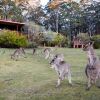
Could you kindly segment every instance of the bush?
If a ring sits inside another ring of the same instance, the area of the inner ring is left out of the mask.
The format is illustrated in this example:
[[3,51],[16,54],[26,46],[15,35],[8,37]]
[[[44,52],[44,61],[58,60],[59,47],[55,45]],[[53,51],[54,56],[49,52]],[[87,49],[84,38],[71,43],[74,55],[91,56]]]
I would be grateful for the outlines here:
[[81,33],[76,36],[82,40],[82,41],[86,41],[90,40],[90,38],[88,34],[86,33]]
[[16,47],[26,47],[28,43],[26,36],[23,35],[19,35],[19,33],[15,31],[6,30],[2,30],[1,32],[0,30],[0,46],[3,47],[11,48]]
[[57,34],[51,44],[53,45],[57,45],[62,47],[66,47],[68,44],[68,42],[67,37],[60,35],[62,34]]
[[91,40],[94,41],[94,47],[95,49],[99,49],[100,47],[100,35],[94,35],[96,36],[92,36]]
[[37,48],[38,47],[37,43],[33,42],[29,42],[27,48]]
[[67,37],[63,36],[60,34],[56,34],[56,35],[52,37],[48,35],[48,38],[47,36],[45,37],[44,35],[44,39],[41,43],[42,45],[54,47],[55,46],[65,47],[68,46],[68,42]]

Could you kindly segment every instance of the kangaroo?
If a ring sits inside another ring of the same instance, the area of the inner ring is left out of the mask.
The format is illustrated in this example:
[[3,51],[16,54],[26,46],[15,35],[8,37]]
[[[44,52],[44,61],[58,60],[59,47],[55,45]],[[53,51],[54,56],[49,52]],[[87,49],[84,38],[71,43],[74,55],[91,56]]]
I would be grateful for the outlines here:
[[45,59],[48,59],[50,56],[51,50],[52,52],[51,48],[45,48],[43,52],[44,52]]
[[45,57],[45,59],[49,59],[51,61],[54,57],[55,54],[53,53],[57,50],[56,46],[55,48],[45,48],[43,52],[43,54]]
[[19,48],[15,50],[13,54],[11,54],[11,59],[16,60],[17,62],[18,58],[23,54],[24,56],[25,54],[24,48]]
[[33,48],[33,56],[35,54],[36,50],[36,48]]
[[55,59],[52,59],[51,63],[50,61],[50,65],[53,67],[51,68],[54,68],[58,75],[58,79],[56,87],[60,86],[61,82],[61,80],[62,80],[66,77],[68,77],[69,84],[71,84],[72,86],[71,78],[70,65],[67,63],[61,58],[59,58],[61,57],[57,55],[53,58]]
[[[55,54],[57,55],[52,54],[52,56],[50,53],[51,60],[53,60],[55,58],[59,59],[60,61],[64,61],[64,55],[62,54]],[[51,66],[51,68],[52,68],[52,67]]]
[[95,84],[96,86],[96,82],[100,77],[100,61],[95,52],[93,46],[93,42],[87,42],[89,43],[85,43],[83,49],[84,52],[85,50],[87,55],[88,61],[88,62],[86,66],[85,71],[88,81],[87,88],[85,89],[89,90],[90,89],[92,84]]
[[59,59],[61,60],[59,61],[64,61],[64,55],[62,54],[56,54],[55,57]]

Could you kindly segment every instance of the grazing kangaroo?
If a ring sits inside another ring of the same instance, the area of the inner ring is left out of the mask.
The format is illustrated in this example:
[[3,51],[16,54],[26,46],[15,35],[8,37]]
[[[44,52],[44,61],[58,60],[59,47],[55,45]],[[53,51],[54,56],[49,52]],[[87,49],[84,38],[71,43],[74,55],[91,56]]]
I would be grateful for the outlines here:
[[46,60],[47,59],[50,57],[51,50],[52,52],[51,48],[45,48],[43,52]]
[[88,64],[86,65],[85,72],[88,79],[87,90],[89,90],[92,84],[96,84],[96,82],[100,77],[100,61],[98,57],[97,58],[95,51],[94,53],[93,42],[89,42],[85,44],[84,43],[83,51],[86,51],[88,59]]
[[66,77],[68,77],[69,84],[71,84],[72,86],[71,78],[70,65],[67,63],[61,58],[59,58],[61,57],[57,55],[53,58],[55,59],[52,59],[51,63],[50,61],[50,65],[53,67],[51,68],[54,68],[58,75],[58,79],[56,87],[58,87],[60,85],[61,81],[62,80]]
[[13,54],[11,54],[11,59],[16,60],[17,61],[19,57],[20,56],[25,55],[25,53],[24,48],[19,48],[15,50]]
[[25,55],[26,54],[24,48],[20,47],[20,51],[23,52],[21,53]]

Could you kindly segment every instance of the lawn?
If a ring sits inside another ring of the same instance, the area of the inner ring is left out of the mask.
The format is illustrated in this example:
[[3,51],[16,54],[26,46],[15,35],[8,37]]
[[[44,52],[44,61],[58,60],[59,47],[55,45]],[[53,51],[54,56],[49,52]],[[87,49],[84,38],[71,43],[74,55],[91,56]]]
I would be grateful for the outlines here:
[[[52,69],[51,69],[47,59],[46,61],[42,55],[41,57],[41,53],[42,49],[40,48],[38,49],[39,53],[38,56],[36,53],[33,57],[32,53],[32,49],[26,49],[26,54],[27,58],[25,58],[21,57],[18,61],[13,61],[15,60],[10,59],[10,54],[15,50],[13,49],[6,49],[2,48],[4,49],[0,49],[0,100],[100,100],[100,89],[94,86],[92,87],[90,91],[86,91],[85,89],[86,85],[86,77],[84,72],[85,66],[87,61],[85,52],[80,49],[58,48],[55,52],[56,53],[63,53],[67,62],[71,64],[72,78],[73,85],[72,87],[69,85],[67,80],[62,81],[61,86],[58,88],[54,87],[56,86],[57,77],[56,72]],[[95,51],[97,52],[97,53],[100,57],[100,49]]]

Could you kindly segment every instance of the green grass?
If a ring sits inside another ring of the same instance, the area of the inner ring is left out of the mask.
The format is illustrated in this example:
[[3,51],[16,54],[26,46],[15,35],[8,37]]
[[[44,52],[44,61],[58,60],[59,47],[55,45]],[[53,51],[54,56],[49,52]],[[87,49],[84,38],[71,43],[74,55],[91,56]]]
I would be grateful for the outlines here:
[[[85,66],[87,61],[85,52],[84,52],[80,49],[72,49],[64,48],[60,48],[55,52],[58,53],[63,53],[67,62],[71,64],[72,78],[73,85],[71,88],[68,84],[68,81],[66,80],[62,81],[61,86],[58,88],[54,87],[56,86],[57,77],[56,72],[52,69],[51,69],[47,59],[46,61],[43,57],[35,54],[33,57],[32,52],[32,50],[31,49],[27,50],[29,49],[26,50],[27,55],[26,53],[27,58],[25,58],[21,57],[18,61],[15,61],[10,59],[10,54],[15,50],[13,49],[0,49],[0,100],[100,100],[100,89],[94,86],[92,87],[90,91],[86,91],[85,89],[86,85],[86,77],[84,72]],[[96,50],[97,54],[100,55],[100,50]],[[39,51],[43,50],[41,49],[37,50]]]

